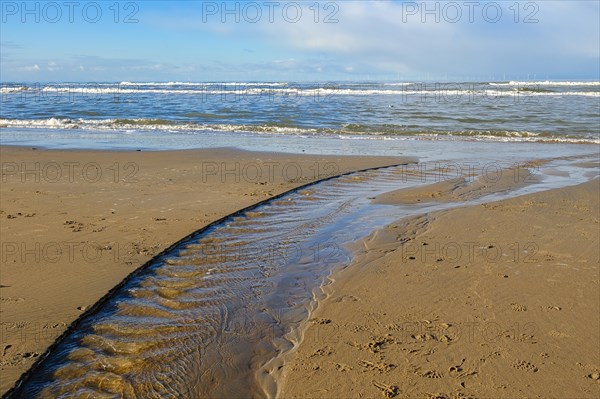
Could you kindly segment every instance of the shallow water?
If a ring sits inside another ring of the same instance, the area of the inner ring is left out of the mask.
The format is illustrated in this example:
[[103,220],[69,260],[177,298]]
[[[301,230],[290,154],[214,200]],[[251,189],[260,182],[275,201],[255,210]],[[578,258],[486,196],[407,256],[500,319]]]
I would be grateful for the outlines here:
[[[464,205],[463,202],[437,203],[397,206],[371,204],[371,198],[388,191],[430,183],[426,180],[406,178],[406,167],[398,166],[356,173],[332,179],[286,194],[226,219],[189,237],[153,260],[83,315],[68,333],[53,346],[11,393],[11,397],[50,397],[54,398],[91,397],[166,398],[187,397],[240,398],[275,396],[277,387],[273,371],[261,368],[267,361],[281,355],[294,346],[298,328],[307,318],[322,294],[321,288],[332,273],[349,264],[352,258],[345,246],[400,218]],[[510,191],[495,192],[473,199],[468,203],[475,204],[553,188],[578,184],[598,176],[598,170],[578,167],[577,162],[597,160],[597,156],[556,159],[539,169],[538,182]]]

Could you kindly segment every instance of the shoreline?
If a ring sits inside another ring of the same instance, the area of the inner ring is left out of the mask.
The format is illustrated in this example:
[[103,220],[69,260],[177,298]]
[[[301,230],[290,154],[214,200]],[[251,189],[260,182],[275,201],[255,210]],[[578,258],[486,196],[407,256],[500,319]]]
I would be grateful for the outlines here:
[[[285,398],[400,397],[529,397],[533,395],[548,397],[596,397],[600,391],[600,358],[584,348],[600,340],[598,286],[598,235],[600,178],[583,184],[514,197],[509,199],[433,212],[395,222],[351,246],[356,257],[347,268],[334,274],[325,289],[326,298],[319,303],[301,335],[301,341],[284,360],[280,396]],[[452,200],[452,190],[438,185],[407,189],[408,199],[401,196],[401,190],[380,196],[374,202],[411,203],[413,195],[445,201]],[[584,276],[567,274],[570,265]],[[575,224],[575,231],[565,230],[567,220]],[[536,273],[549,273],[548,281],[539,278]],[[562,231],[552,227],[560,219]],[[491,259],[492,250],[502,254]],[[536,233],[527,241],[532,227]],[[582,235],[592,242],[582,243]],[[573,296],[572,287],[580,287]]]
[[[379,134],[349,136],[330,134],[302,135],[282,133],[242,133],[235,131],[189,134],[181,132],[173,132],[168,135],[159,134],[154,130],[138,130],[135,136],[123,135],[120,131],[73,129],[53,129],[3,128],[3,147],[28,148],[35,147],[46,150],[107,151],[126,151],[149,152],[203,150],[230,148],[240,151],[279,153],[277,154],[337,156],[341,151],[348,156],[416,156],[423,162],[437,161],[444,158],[459,160],[465,157],[476,158],[484,151],[499,160],[523,160],[514,154],[526,153],[528,158],[555,157],[566,155],[582,155],[599,152],[600,143],[580,143],[553,141],[548,142],[474,139],[470,139],[466,136],[457,136],[453,138],[445,138],[437,136],[398,136]],[[439,152],[435,147],[443,144],[445,152]]]
[[[407,160],[403,158],[326,156],[259,153],[229,149],[148,152],[126,151],[37,150],[2,146],[3,176],[1,209],[3,246],[1,301],[2,331],[2,378],[0,389],[4,393],[69,324],[133,270],[159,252],[186,235],[230,213],[316,179],[367,167],[382,166]],[[178,198],[173,202],[174,191]]]

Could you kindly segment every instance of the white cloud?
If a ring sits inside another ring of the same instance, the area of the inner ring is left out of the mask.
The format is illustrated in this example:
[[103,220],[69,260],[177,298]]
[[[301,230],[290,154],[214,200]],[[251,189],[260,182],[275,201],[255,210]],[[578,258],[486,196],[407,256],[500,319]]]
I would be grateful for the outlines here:
[[47,70],[52,72],[58,70],[62,69],[63,68],[59,67],[57,63],[53,61],[49,61],[47,65]]
[[41,69],[38,64],[35,64],[31,66],[26,66],[21,68],[23,71],[28,72],[36,72],[41,71]]
[[[459,1],[461,16],[455,24],[449,21],[459,14],[443,9],[445,2],[430,2],[427,6],[429,10],[440,4],[436,14],[426,14],[423,2],[414,2],[420,9],[413,15],[407,4],[387,1],[339,2],[338,23],[317,23],[311,18],[303,18],[297,23],[290,23],[280,20],[273,24],[261,24],[265,36],[276,45],[315,54],[326,54],[342,61],[359,60],[363,64],[381,72],[412,74],[426,72],[451,75],[496,72],[542,72],[543,68],[573,72],[582,60],[600,58],[599,8],[597,2],[552,1],[548,2],[518,2],[519,12],[510,9],[512,2],[494,2],[503,6],[498,21],[494,22],[495,10],[485,8],[484,3],[471,10]],[[537,19],[538,23],[525,23],[530,22]]]
[[[228,23],[221,23],[221,15],[215,15],[207,22],[202,21],[200,5],[194,2],[171,2],[177,6],[158,6],[139,20],[149,32],[147,43],[153,43],[151,34],[158,35],[164,43],[174,43],[164,52],[156,52],[150,44],[135,46],[135,39],[131,39],[131,52],[126,54],[127,58],[112,57],[112,53],[68,49],[60,56],[53,53],[45,59],[36,53],[16,56],[6,50],[20,45],[3,40],[1,62],[4,77],[22,76],[42,70],[54,79],[156,80],[205,79],[331,80],[372,78],[395,79],[487,79],[507,77],[511,79],[536,74],[545,78],[560,78],[569,74],[592,77],[597,76],[600,56],[600,10],[598,1],[555,1],[477,2],[473,22],[469,21],[469,10],[462,1],[457,1],[462,13],[457,24],[447,21],[449,15],[438,9],[440,21],[436,22],[436,15],[424,13],[422,7],[445,7],[453,2],[436,1],[422,2],[340,0],[332,2],[299,2],[303,7],[301,21],[291,23],[282,18],[282,4],[275,13],[275,21],[271,23],[265,10],[259,23],[234,23],[230,15]],[[494,23],[485,20],[482,9],[488,4],[502,4],[502,18]],[[334,8],[323,9],[328,4],[337,4],[336,23],[325,23],[324,19]],[[524,19],[532,12],[538,23],[524,23]],[[513,8],[516,3],[520,7],[516,22]],[[316,23],[314,3],[321,7]],[[75,51],[96,55],[75,55]],[[411,9],[416,4],[421,10]]]

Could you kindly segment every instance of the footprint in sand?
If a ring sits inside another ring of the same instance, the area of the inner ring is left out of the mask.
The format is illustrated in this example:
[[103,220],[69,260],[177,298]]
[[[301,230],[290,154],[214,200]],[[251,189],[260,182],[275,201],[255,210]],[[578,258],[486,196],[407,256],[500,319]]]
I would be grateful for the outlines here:
[[529,372],[537,372],[538,368],[533,364],[529,362],[525,361],[515,361],[517,362],[513,363],[513,367],[517,369]]
[[533,335],[526,334],[522,334],[518,337],[518,341],[521,342],[533,344],[537,344],[537,340],[535,336]]
[[518,312],[527,311],[527,307],[524,305],[515,303],[511,303],[511,309]]
[[335,366],[336,370],[342,372],[351,371],[352,369],[352,367],[346,364],[338,363],[336,363]]
[[373,383],[375,387],[379,388],[382,392],[385,397],[392,398],[397,396],[400,392],[399,387],[394,385],[390,385],[379,383],[374,381]]
[[321,356],[328,356],[332,354],[333,353],[332,348],[328,347],[323,347],[325,348],[316,349],[310,357]]
[[41,327],[44,329],[53,329],[61,327],[66,327],[67,323],[62,322],[60,323],[46,323]]
[[412,335],[411,337],[416,340],[420,342],[432,341],[432,340],[436,341],[437,339],[434,335],[427,333],[422,334]]
[[560,332],[556,330],[552,330],[547,334],[549,335],[556,338],[566,338],[570,337],[570,335],[566,333]]
[[14,303],[18,303],[24,301],[24,298],[22,298],[2,297],[1,299],[0,297],[0,302],[4,304]]
[[28,360],[37,358],[40,354],[37,352],[31,352],[17,353],[11,356],[7,355],[12,346],[7,344],[4,349],[5,354],[0,362],[0,366],[17,366],[24,363]]
[[360,362],[359,360],[359,365],[365,368],[370,371],[377,371],[381,373],[387,372],[396,367],[394,364],[379,363],[375,363],[368,361],[361,360]]
[[396,342],[388,333],[388,336],[381,338],[375,337],[369,342],[365,344],[354,342],[349,342],[348,344],[359,349],[364,350],[368,350],[373,353],[379,353],[387,343],[394,343]]
[[463,367],[464,363],[467,359],[462,359],[461,363],[458,365],[452,366],[450,367],[448,372],[450,377],[457,378],[463,378],[465,377],[477,375],[479,372],[476,370],[471,369],[465,370]]
[[558,311],[562,310],[562,308],[557,306],[548,306],[544,309],[550,311]]
[[324,318],[317,318],[310,320],[315,324],[323,325],[326,324],[330,324],[332,321],[330,319]]
[[373,353],[379,353],[385,343],[385,341],[381,340],[374,340],[365,345],[366,349],[367,349]]
[[440,393],[427,393],[427,399],[449,399],[450,397],[444,394]]
[[442,378],[442,374],[436,370],[430,370],[420,373],[420,376],[427,378],[434,379],[438,379]]
[[452,340],[452,338],[447,335],[443,335],[440,337],[440,341],[446,343],[450,343]]
[[8,344],[4,346],[2,357],[6,356],[9,349],[13,347],[12,346],[11,344]]
[[458,373],[463,371],[463,367],[462,367],[466,359],[462,359],[461,363],[459,365],[451,366],[449,369],[449,373]]
[[334,300],[334,302],[354,302],[359,301],[359,298],[355,296],[351,295],[344,295],[340,297],[339,297]]

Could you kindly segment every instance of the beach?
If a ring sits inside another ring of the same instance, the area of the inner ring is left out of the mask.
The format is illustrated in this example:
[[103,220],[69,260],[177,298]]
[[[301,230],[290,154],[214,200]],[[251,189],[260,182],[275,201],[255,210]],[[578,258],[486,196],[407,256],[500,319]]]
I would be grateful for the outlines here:
[[600,390],[600,1],[482,2],[356,1],[294,2],[129,1],[125,2],[2,2],[0,77],[0,397],[4,399],[59,398],[188,399],[514,399],[518,398],[599,399]]
[[489,81],[442,83],[411,81],[268,82],[114,81],[102,83],[7,83],[2,86],[0,223],[0,351],[0,391],[11,397],[56,397],[82,394],[126,397],[311,398],[382,397],[594,397],[598,392],[598,240],[598,81]]
[[0,347],[2,351],[0,392],[6,392],[16,380],[79,315],[136,268],[179,239],[226,215],[252,204],[316,179],[364,168],[398,163],[408,158],[390,157],[349,157],[298,155],[251,152],[228,149],[150,152],[122,151],[50,150],[2,146],[0,150],[3,168],[0,206],[2,249],[0,318],[2,331]]
[[[599,338],[598,266],[599,180],[502,200],[474,204],[478,199],[535,186],[542,175],[530,173],[549,163],[539,159],[503,171],[500,179],[431,179],[433,175],[415,177],[415,168],[401,169],[395,180],[422,180],[428,183],[390,191],[369,199],[375,206],[423,206],[429,203],[458,204],[454,209],[422,213],[390,224],[349,245],[351,261],[330,276],[307,321],[303,321],[281,356],[263,366],[276,382],[278,398],[413,397],[597,397],[600,362],[593,345]],[[2,389],[4,393],[73,321],[135,269],[179,239],[228,214],[314,180],[365,168],[415,162],[409,157],[345,157],[264,153],[224,149],[151,152],[135,151],[48,150],[5,146],[0,149],[3,163],[1,217],[2,238]],[[598,170],[594,161],[576,164],[590,177]],[[258,386],[269,393],[268,382],[258,375]],[[550,168],[548,173],[564,173]]]
[[[388,225],[354,246],[355,258],[349,267],[332,278],[333,283],[327,287],[327,298],[320,303],[303,335],[301,342],[285,361],[280,398],[367,398],[390,397],[417,398],[506,398],[529,397],[560,398],[596,398],[600,392],[600,358],[597,344],[600,340],[599,253],[599,179],[581,185],[522,196],[510,199],[426,214]],[[395,192],[381,197],[374,201],[405,203],[414,198],[448,201],[450,191],[434,186]]]

